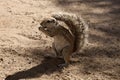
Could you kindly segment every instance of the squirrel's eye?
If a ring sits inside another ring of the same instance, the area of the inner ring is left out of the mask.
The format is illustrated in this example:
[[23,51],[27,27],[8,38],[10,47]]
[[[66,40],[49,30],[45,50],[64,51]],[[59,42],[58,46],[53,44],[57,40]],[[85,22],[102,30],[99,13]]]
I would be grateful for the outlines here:
[[47,28],[45,25],[44,28]]
[[51,20],[47,20],[47,23],[53,22],[54,24],[55,20],[53,19],[49,19]]
[[52,21],[48,20],[47,23],[50,23]]

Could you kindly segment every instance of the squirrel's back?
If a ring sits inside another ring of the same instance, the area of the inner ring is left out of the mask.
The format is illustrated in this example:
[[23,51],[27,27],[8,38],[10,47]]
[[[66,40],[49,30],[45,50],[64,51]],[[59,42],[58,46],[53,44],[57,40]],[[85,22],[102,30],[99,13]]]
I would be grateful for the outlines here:
[[75,51],[79,52],[81,49],[82,48],[84,47],[87,41],[88,35],[88,26],[85,22],[81,17],[82,16],[78,17],[77,15],[68,13],[56,13],[52,14],[52,16],[53,17],[57,20],[59,20],[65,22],[68,26],[70,30],[75,37],[74,51],[77,52]]

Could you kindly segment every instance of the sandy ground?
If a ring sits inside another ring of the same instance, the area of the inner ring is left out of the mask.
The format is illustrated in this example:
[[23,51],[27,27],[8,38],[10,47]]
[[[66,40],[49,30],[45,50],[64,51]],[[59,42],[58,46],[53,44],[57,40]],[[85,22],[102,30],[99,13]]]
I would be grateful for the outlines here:
[[[120,80],[120,1],[118,0],[0,0],[0,80]],[[60,11],[74,13],[83,17],[89,25],[89,43],[92,45],[87,46],[85,50],[82,53],[74,55],[72,59],[71,58],[71,63],[69,67],[65,68],[61,68],[57,67],[58,64],[63,62],[63,60],[58,58],[44,57],[47,55],[53,55],[54,57],[54,52],[52,51],[51,44],[53,42],[52,38],[49,37],[43,34],[42,32],[38,31],[38,27],[39,23],[43,17],[51,13],[52,12],[58,12]]]

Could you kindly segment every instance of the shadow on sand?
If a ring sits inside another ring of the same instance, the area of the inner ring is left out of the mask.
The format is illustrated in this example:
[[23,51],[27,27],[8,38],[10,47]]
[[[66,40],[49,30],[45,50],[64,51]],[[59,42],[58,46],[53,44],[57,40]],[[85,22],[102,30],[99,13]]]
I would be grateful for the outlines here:
[[12,75],[7,76],[5,80],[16,80],[28,78],[34,78],[42,76],[43,74],[47,74],[48,75],[53,73],[54,72],[58,72],[56,71],[61,72],[62,68],[58,67],[57,65],[64,62],[62,59],[55,58],[51,57],[53,58],[49,57],[45,57],[43,61],[42,60],[41,64],[38,65],[27,70],[18,72]]

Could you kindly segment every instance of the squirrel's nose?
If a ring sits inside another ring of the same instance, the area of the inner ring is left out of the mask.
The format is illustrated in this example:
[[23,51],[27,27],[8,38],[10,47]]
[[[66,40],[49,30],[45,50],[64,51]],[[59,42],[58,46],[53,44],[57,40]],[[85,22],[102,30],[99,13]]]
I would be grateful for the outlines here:
[[38,26],[38,29],[41,30],[42,26],[40,26],[42,25]]

